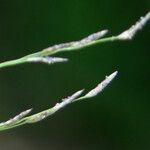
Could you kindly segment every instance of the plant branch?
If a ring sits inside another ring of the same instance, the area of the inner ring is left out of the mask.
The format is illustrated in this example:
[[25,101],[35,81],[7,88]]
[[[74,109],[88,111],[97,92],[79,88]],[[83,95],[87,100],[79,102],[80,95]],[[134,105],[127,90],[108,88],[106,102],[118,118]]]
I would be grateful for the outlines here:
[[[133,39],[133,38],[137,32],[143,28],[150,19],[150,12],[148,12],[145,16],[140,18],[140,19],[137,23],[127,30],[116,36],[114,36],[103,38],[106,35],[108,31],[109,30],[105,30],[92,34],[85,38],[79,41],[70,42],[68,43],[64,43],[52,46],[35,53],[25,56],[19,59],[13,60],[8,61],[0,63],[0,68],[9,67],[7,66],[12,66],[25,63],[31,63],[40,62],[50,64],[61,62],[66,60],[62,58],[61,60],[56,61],[52,61],[53,63],[47,59],[51,59],[51,56],[50,58],[48,57],[54,54],[66,51],[80,50],[81,49],[92,46],[98,44],[106,43],[107,42],[120,41],[129,40]],[[55,59],[55,58],[56,57],[52,58]]]
[[80,96],[83,92],[85,90],[81,90],[75,93],[71,96],[68,97],[64,99],[59,103],[58,103],[53,107],[49,109],[43,111],[32,115],[27,117],[25,116],[27,115],[33,110],[31,109],[27,110],[22,112],[18,115],[13,118],[12,118],[5,122],[0,123],[0,131],[2,131],[17,127],[26,124],[35,123],[41,121],[49,116],[53,115],[54,114],[61,109],[74,102],[81,100],[88,99],[94,97],[98,94],[102,92],[103,91],[105,87],[107,87],[110,82],[115,78],[118,72],[117,71],[111,74],[112,75],[106,76],[106,77],[100,84],[86,94],[82,96]]

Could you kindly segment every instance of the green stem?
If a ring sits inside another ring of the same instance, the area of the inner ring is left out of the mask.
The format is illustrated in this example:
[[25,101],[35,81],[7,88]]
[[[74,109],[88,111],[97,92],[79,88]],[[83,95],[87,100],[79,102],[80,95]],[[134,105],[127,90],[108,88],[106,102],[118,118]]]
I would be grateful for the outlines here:
[[98,45],[96,44],[101,44],[107,42],[115,41],[119,40],[117,36],[111,36],[113,37],[109,37],[105,38],[90,42],[90,43],[83,45],[74,46],[66,48],[67,47],[63,48],[57,49],[53,51],[54,50],[49,51],[48,49],[40,51],[41,52],[34,53],[27,56],[25,57],[37,57],[42,56],[40,57],[44,56],[48,56],[53,55],[57,53],[69,51],[79,50],[90,47],[91,46]]
[[61,48],[54,50],[49,50],[47,49],[31,54],[18,59],[8,61],[0,63],[0,69],[6,67],[14,66],[17,65],[25,63],[27,63],[27,58],[36,57],[41,57],[48,56],[58,53],[68,51],[78,50],[92,46],[97,44],[101,44],[107,42],[115,41],[119,40],[117,36],[111,36],[113,37],[109,37],[101,39],[94,41],[91,42],[83,45],[73,46],[69,47]]
[[0,63],[0,68],[2,68],[16,65],[26,63],[26,59],[24,58],[19,58],[21,59],[17,59],[4,62]]

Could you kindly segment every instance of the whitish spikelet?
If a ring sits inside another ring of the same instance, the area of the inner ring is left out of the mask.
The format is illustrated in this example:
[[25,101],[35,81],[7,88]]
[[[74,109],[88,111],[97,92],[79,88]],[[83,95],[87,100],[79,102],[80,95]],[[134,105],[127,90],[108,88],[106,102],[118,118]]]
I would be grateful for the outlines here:
[[39,63],[37,62],[44,63],[51,64],[65,62],[69,60],[65,58],[53,57],[30,57],[32,58],[28,58],[27,60],[28,62]]
[[104,90],[105,87],[108,86],[109,83],[115,78],[118,73],[117,71],[108,76],[106,76],[105,80],[104,80],[93,89],[84,96],[86,98],[90,98],[95,96]]
[[33,110],[31,109],[27,109],[29,110],[26,110],[22,112],[14,117],[5,122],[0,123],[0,125],[9,125],[14,124],[23,118],[27,115]]
[[140,19],[137,23],[127,30],[121,33],[118,37],[118,39],[123,40],[130,40],[134,37],[136,33],[144,27],[145,24],[146,26],[146,24],[150,19],[150,12],[148,12],[145,16],[140,18]]

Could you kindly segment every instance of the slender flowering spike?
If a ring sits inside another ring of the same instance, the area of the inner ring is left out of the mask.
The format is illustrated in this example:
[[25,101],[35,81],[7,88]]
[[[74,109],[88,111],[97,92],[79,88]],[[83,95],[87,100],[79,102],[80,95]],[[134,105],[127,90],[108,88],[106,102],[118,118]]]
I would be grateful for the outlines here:
[[19,120],[28,115],[32,110],[32,108],[27,110],[26,110],[22,112],[18,115],[13,118],[15,120]]
[[32,62],[37,63],[38,62],[50,64],[59,63],[68,61],[69,60],[65,58],[53,57],[32,57],[27,59],[28,62]]
[[136,33],[144,27],[145,24],[146,26],[146,24],[150,19],[150,12],[148,12],[145,16],[140,18],[140,19],[137,23],[127,30],[122,33],[118,36],[118,39],[123,40],[130,40],[134,37]]
[[73,102],[73,100],[74,100],[81,95],[84,90],[81,90],[75,93],[71,96],[69,96],[69,97],[62,100],[62,102],[58,103],[53,107],[40,113],[36,114],[32,116],[27,117],[30,119],[26,119],[27,121],[27,123],[33,123],[38,122],[44,119],[53,114],[57,111],[69,104]]
[[17,115],[13,118],[12,118],[5,122],[0,123],[0,127],[2,125],[8,125],[13,124],[17,122],[23,118],[27,115],[33,110],[31,109],[27,109],[29,110],[24,111]]
[[107,28],[106,30],[103,30],[92,34],[85,38],[80,41],[80,43],[84,44],[82,43],[88,43],[96,40],[101,38],[107,34],[108,32]]
[[108,76],[106,76],[105,80],[104,80],[99,84],[98,84],[96,88],[93,89],[84,96],[86,98],[90,98],[95,96],[104,90],[105,87],[115,78],[118,73],[117,71]]
[[71,103],[78,97],[82,94],[84,90],[81,90],[68,97],[64,99],[63,99],[61,103],[57,103],[53,108],[55,112],[56,111],[60,109],[61,108],[62,108],[67,105]]
[[82,39],[78,41],[76,41],[65,43],[60,44],[49,47],[43,50],[44,53],[48,52],[52,52],[52,54],[56,52],[61,51],[63,49],[79,49],[79,47],[81,48],[90,43],[93,41],[97,41],[96,40],[101,38],[105,35],[107,34],[108,30],[103,30],[96,33],[94,33],[90,35],[89,36]]

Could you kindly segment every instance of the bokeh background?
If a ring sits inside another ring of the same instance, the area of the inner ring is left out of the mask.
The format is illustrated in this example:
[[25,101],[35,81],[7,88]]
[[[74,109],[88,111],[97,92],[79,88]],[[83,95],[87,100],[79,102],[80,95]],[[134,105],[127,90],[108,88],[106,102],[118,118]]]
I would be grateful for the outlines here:
[[[0,70],[0,120],[4,121],[20,112],[29,108],[34,108],[34,113],[48,108],[52,106],[61,99],[83,88],[87,91],[92,88],[109,74],[116,70],[119,70],[119,75],[107,89],[100,95],[93,99],[72,104],[44,121],[34,124],[21,127],[0,133],[0,150],[82,150],[150,150],[150,97],[149,93],[150,75],[150,54],[149,50],[150,34],[150,23],[140,32],[139,32],[133,41],[108,43],[91,47],[77,52],[62,53],[56,56],[66,57],[70,59],[68,63],[49,66],[44,64],[26,64],[7,68]],[[125,1],[117,0],[25,0],[0,0],[0,62],[17,58],[43,49],[51,45],[80,39],[92,33],[106,28],[110,30],[109,35],[116,35],[137,21],[139,17],[146,14],[150,7],[150,1],[146,0],[140,1],[136,0]]]

